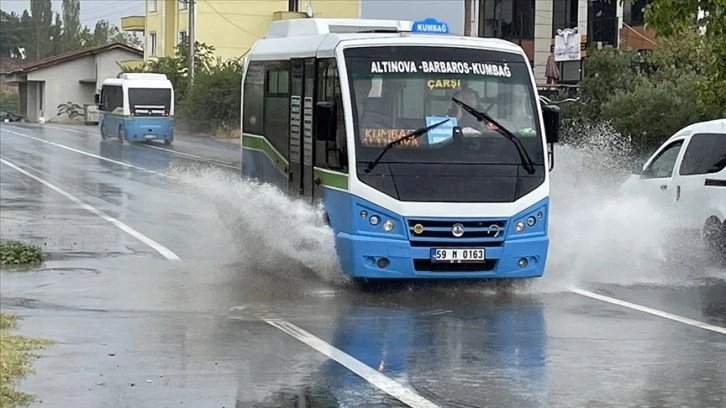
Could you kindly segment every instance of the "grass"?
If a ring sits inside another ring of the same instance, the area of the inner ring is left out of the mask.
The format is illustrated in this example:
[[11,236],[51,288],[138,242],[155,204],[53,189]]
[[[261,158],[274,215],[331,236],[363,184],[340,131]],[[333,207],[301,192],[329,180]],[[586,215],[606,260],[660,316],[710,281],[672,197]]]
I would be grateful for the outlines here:
[[0,311],[0,408],[14,408],[27,406],[36,400],[35,396],[14,389],[14,383],[32,372],[32,361],[40,357],[35,351],[51,344],[51,340],[35,339],[10,333],[17,325],[18,317]]
[[41,249],[34,245],[24,243],[19,241],[5,240],[0,240],[0,266],[27,266],[38,265],[43,262],[43,255]]

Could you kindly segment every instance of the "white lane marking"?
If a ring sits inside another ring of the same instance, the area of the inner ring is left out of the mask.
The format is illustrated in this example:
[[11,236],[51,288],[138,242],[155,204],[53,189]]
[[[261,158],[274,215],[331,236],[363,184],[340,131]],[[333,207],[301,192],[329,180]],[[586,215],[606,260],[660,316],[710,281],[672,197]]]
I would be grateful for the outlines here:
[[177,261],[181,260],[176,254],[167,248],[137,231],[120,221],[91,206],[83,201],[62,189],[26,171],[5,159],[0,158],[0,162],[31,178],[64,196],[86,210],[98,216],[132,236],[158,252],[168,260]]
[[418,408],[438,407],[437,405],[421,396],[412,389],[405,386],[359,361],[349,355],[299,327],[282,319],[274,319],[261,317],[262,320],[286,333],[333,360],[367,381],[374,386],[384,392],[411,407]]
[[726,328],[720,327],[670,313],[632,303],[599,294],[585,290],[572,288],[574,289],[569,289],[574,293],[587,297],[616,305],[628,308],[646,313],[692,326],[706,330],[726,335]]
[[39,138],[23,134],[9,130],[3,129],[5,131],[9,133],[58,147],[67,150],[112,163],[157,175],[168,178],[178,180],[177,178],[163,173],[148,169],[124,162],[118,161],[97,155],[73,148],[57,143],[49,141]]
[[37,126],[36,128],[40,129],[44,128],[48,128],[66,131],[75,133],[84,134],[84,135],[89,133],[86,131],[80,131],[75,129],[71,129],[66,127],[47,125],[49,124],[45,124],[42,126]]
[[[188,153],[160,147],[151,145],[142,145],[143,147],[160,150],[181,156],[186,157],[193,158],[201,160],[218,165],[234,169],[238,169],[240,167],[235,165],[231,162],[222,161],[209,158]],[[55,126],[51,126],[45,125],[45,127],[53,129],[61,130],[81,134],[88,135],[89,133],[85,131],[81,131],[73,129]]]
[[222,166],[225,166],[237,169],[237,166],[234,166],[234,163],[230,162],[221,161],[205,157],[183,152],[152,145],[146,145],[141,145],[144,147],[158,150],[186,157],[196,159],[215,164]]

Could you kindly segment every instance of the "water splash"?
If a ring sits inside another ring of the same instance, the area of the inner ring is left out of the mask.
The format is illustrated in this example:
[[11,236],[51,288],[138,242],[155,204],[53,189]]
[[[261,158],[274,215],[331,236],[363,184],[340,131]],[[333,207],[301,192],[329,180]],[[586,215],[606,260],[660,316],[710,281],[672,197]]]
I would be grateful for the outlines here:
[[668,228],[668,217],[650,202],[646,196],[630,195],[620,191],[619,185],[631,174],[633,159],[629,141],[616,133],[606,124],[585,126],[579,130],[581,134],[576,143],[560,146],[556,150],[557,164],[552,174],[551,196],[550,233],[551,242],[548,262],[544,277],[533,286],[537,290],[555,290],[595,283],[627,285],[637,284],[656,285],[688,284],[693,274],[702,269],[700,243],[696,240],[674,234]]
[[220,170],[212,169],[197,171],[191,169],[175,170],[175,176],[180,178],[195,193],[205,198],[216,210],[219,217],[231,235],[238,259],[243,262],[250,268],[265,270],[300,270],[300,265],[304,265],[328,282],[340,282],[345,280],[339,270],[335,248],[333,231],[325,224],[322,209],[302,200],[291,199],[274,186],[240,179],[239,175]]
[[[645,197],[625,196],[619,190],[619,185],[630,175],[633,163],[629,140],[617,134],[607,124],[582,126],[575,141],[556,147],[556,167],[552,174],[549,259],[544,277],[536,280],[530,285],[513,285],[516,292],[556,292],[590,283],[666,285],[686,283],[698,267],[701,254],[695,243],[673,235],[667,229],[666,217],[652,206]],[[293,200],[273,186],[239,179],[239,175],[219,170],[186,168],[177,170],[173,173],[211,204],[230,233],[239,259],[251,268],[271,270],[298,269],[301,263],[329,282],[341,283],[348,280],[339,272],[333,232],[323,221],[323,209],[301,200]]]

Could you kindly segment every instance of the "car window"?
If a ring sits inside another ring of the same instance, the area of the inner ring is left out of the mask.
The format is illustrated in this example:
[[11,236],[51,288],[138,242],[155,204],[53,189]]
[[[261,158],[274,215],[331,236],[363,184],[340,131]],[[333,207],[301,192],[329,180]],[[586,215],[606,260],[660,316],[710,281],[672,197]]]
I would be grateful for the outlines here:
[[642,173],[643,178],[671,178],[678,155],[683,144],[683,140],[679,140],[670,144],[658,154],[650,164]]
[[696,175],[714,173],[719,172],[726,167],[726,135],[722,134],[696,134],[691,139],[684,154],[684,157],[679,172],[680,175]]

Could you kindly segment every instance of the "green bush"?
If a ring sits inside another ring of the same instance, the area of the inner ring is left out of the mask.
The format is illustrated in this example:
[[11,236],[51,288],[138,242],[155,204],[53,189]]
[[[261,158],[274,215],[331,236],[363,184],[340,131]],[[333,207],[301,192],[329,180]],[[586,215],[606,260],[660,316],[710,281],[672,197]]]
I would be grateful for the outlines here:
[[229,61],[210,68],[195,75],[194,82],[185,100],[181,102],[182,121],[188,126],[190,130],[201,131],[215,130],[220,128],[225,129],[238,126],[240,117],[240,103],[242,72],[242,65],[234,61]]
[[636,86],[631,90],[617,90],[608,101],[602,105],[602,113],[604,118],[610,118],[610,122],[616,131],[629,134],[632,139],[632,148],[636,154],[645,154],[666,140],[685,125],[703,120],[708,118],[707,109],[699,102],[698,97],[693,90],[692,79],[684,77],[678,80],[666,81],[644,82]]
[[17,114],[19,113],[19,95],[16,93],[4,92],[0,92],[0,109]]
[[[589,139],[583,130],[605,124],[612,128],[614,138],[628,142],[628,149],[639,156],[651,151],[679,129],[696,122],[726,117],[726,84],[721,81],[713,63],[714,49],[696,32],[686,32],[677,37],[657,38],[658,46],[650,52],[640,53],[623,47],[616,49],[610,47],[589,50],[585,66],[585,76],[581,82],[577,95],[581,103],[562,103],[563,142],[575,144]],[[562,94],[552,100],[563,100]]]
[[235,58],[224,62],[214,58],[215,47],[202,43],[195,43],[194,64],[194,80],[191,88],[189,87],[188,72],[188,42],[178,44],[174,57],[163,57],[156,60],[147,61],[144,67],[132,71],[163,73],[168,77],[174,86],[176,107],[175,115],[178,126],[191,131],[205,131],[226,130],[239,127],[242,66]]
[[10,265],[14,266],[37,265],[43,263],[43,255],[41,250],[39,247],[18,241],[2,240],[0,243],[0,266]]

